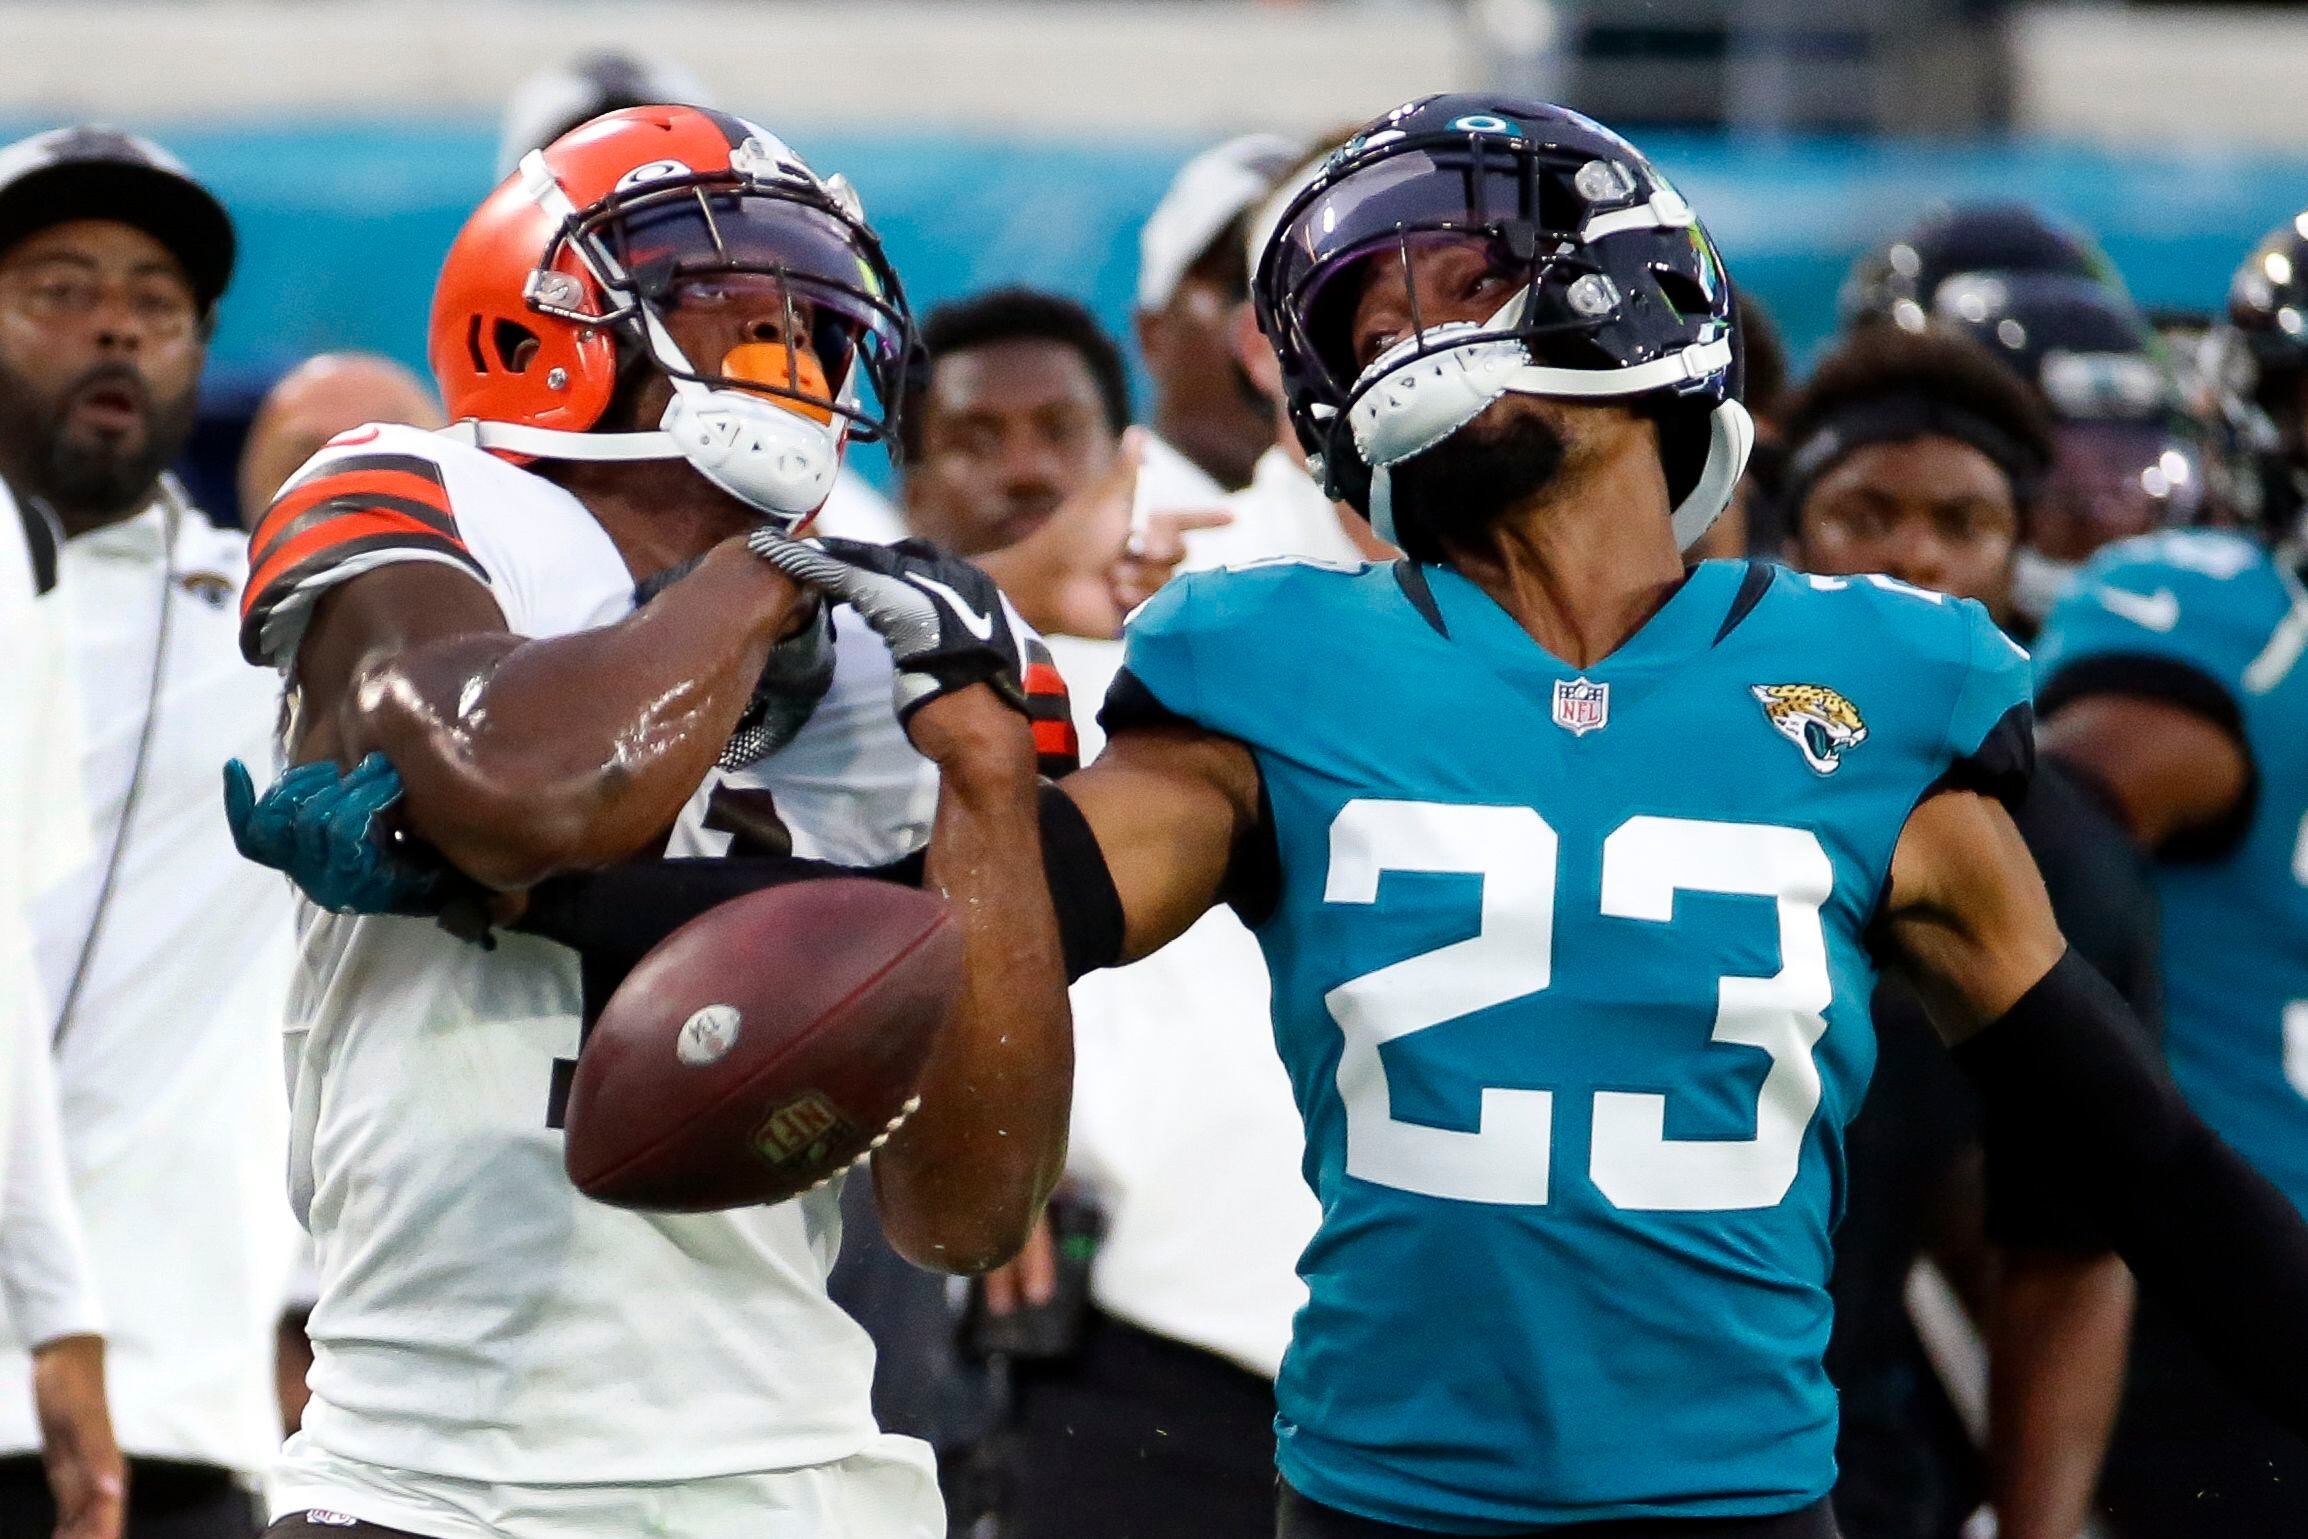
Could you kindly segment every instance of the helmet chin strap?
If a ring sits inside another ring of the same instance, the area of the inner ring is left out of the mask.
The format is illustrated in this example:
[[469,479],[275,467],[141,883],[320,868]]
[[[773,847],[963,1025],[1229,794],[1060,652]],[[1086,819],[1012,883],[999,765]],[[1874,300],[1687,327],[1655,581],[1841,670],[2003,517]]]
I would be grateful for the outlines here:
[[1715,407],[1709,419],[1709,447],[1699,480],[1671,514],[1671,527],[1680,551],[1690,550],[1729,506],[1755,444],[1753,417],[1739,400],[1728,398]]
[[[1518,295],[1485,322],[1456,322],[1429,328],[1385,351],[1367,368],[1358,384],[1367,387],[1347,415],[1357,449],[1371,469],[1370,517],[1375,533],[1400,545],[1391,497],[1391,468],[1444,441],[1509,392],[1563,399],[1621,399],[1704,379],[1730,366],[1733,348],[1727,334],[1662,357],[1616,370],[1569,369],[1536,364],[1523,340],[1496,332],[1517,322],[1528,293]],[[1689,549],[1726,508],[1753,446],[1753,421],[1739,401],[1726,399],[1711,413],[1708,457],[1697,484],[1673,512],[1670,523],[1680,549]],[[1453,334],[1468,339],[1441,351],[1413,356]]]

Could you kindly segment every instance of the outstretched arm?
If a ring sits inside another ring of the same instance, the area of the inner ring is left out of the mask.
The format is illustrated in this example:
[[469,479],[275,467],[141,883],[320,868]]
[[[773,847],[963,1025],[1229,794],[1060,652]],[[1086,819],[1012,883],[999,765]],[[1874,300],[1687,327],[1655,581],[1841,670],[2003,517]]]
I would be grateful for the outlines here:
[[[831,539],[806,545],[758,531],[748,543],[763,559],[853,608],[888,643],[896,669],[896,709],[916,747],[940,766],[942,790],[925,879],[945,892],[964,928],[964,984],[955,1017],[932,1055],[918,1109],[876,1159],[877,1196],[892,1244],[916,1263],[951,1271],[976,1272],[1004,1263],[1022,1247],[1064,1163],[1073,1069],[1066,961],[1043,846],[1044,819],[1019,674],[1024,648],[992,581],[978,569],[917,541],[879,548]],[[1076,882],[1128,907],[1151,891],[1148,816],[1179,797],[1217,812],[1231,834],[1236,817],[1183,773],[1147,777],[1136,789],[1154,806],[1101,828],[1088,800],[1068,830]],[[1186,850],[1226,848],[1188,821],[1171,832]],[[1149,937],[1187,905],[1173,900],[1149,927],[1131,915],[1122,927]],[[1222,861],[1178,929],[1206,907],[1223,877]],[[1067,784],[1107,785],[1088,770]],[[1114,869],[1117,846],[1139,857]]]
[[1226,897],[1238,856],[1259,834],[1260,784],[1255,760],[1240,742],[1183,724],[1125,730],[1113,736],[1095,763],[1059,783],[1088,823],[1121,905],[1124,927],[1120,961],[1137,960],[1165,946]]
[[2287,1425],[2308,1433],[2308,1226],[2281,1193],[2234,1154],[2192,1113],[2111,986],[2064,946],[2026,846],[1999,804],[1971,792],[1949,791],[1927,799],[1911,817],[1895,854],[1887,919],[1891,948],[1915,975],[1937,1024],[1984,1100],[1987,1117],[2091,1206],[2143,1287],[2170,1304],[2232,1381]]
[[596,866],[638,852],[669,826],[727,742],[797,601],[795,584],[732,540],[715,547],[695,570],[615,625],[545,640],[513,635],[487,589],[455,569],[434,563],[403,563],[358,576],[325,595],[297,653],[298,714],[293,759],[354,762],[382,750],[405,784],[406,826],[461,871],[490,887],[523,888],[555,872]]

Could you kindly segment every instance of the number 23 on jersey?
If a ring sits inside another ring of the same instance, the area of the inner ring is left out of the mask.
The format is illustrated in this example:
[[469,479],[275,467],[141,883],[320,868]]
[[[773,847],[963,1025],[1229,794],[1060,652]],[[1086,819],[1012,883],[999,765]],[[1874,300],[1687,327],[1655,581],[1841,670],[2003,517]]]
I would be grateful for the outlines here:
[[[1528,1206],[1550,1201],[1554,1091],[1484,1086],[1476,1131],[1464,1132],[1394,1118],[1382,1045],[1550,988],[1560,845],[1555,831],[1534,808],[1356,798],[1330,824],[1326,903],[1374,904],[1384,872],[1465,874],[1481,877],[1480,928],[1475,935],[1361,975],[1330,989],[1324,999],[1345,1040],[1336,1076],[1347,1127],[1346,1170],[1358,1179],[1440,1198]],[[1589,1176],[1604,1198],[1620,1209],[1695,1212],[1763,1208],[1778,1205],[1795,1182],[1806,1130],[1822,1096],[1813,1049],[1824,1032],[1832,990],[1821,913],[1833,886],[1833,864],[1813,833],[1785,826],[1638,815],[1620,824],[1603,843],[1600,910],[1606,916],[1671,925],[1678,891],[1775,899],[1781,962],[1773,975],[1720,978],[1711,1042],[1757,1048],[1769,1055],[1752,1137],[1738,1140],[1668,1138],[1664,1094],[1598,1090],[1593,1097]],[[1722,1054],[1727,1071],[1743,1055]]]

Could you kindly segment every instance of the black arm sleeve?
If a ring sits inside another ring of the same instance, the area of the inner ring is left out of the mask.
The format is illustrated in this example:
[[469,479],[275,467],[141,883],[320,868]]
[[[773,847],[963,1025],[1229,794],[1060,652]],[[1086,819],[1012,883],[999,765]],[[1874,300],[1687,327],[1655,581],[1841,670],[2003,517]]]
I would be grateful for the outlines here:
[[2308,1224],[2281,1193],[2217,1138],[2191,1111],[2113,988],[2071,950],[2001,1018],[1955,1049],[1955,1058],[1980,1091],[1992,1119],[2026,1134],[2024,1152],[2089,1205],[2145,1289],[2163,1300],[2234,1386],[2298,1434],[2308,1435]]
[[[2159,915],[2146,859],[2111,812],[2056,759],[2041,762],[2014,819],[2040,869],[2059,927],[2074,951],[2114,986],[2130,1010],[2123,1024],[2138,1027],[2152,1056],[2161,1037],[2162,1001]],[[2033,1118],[1993,1115],[1983,1121],[1987,1234],[1999,1243],[2083,1255],[2112,1249],[2110,1235],[2071,1187],[2026,1153]]]
[[[838,877],[860,877],[920,886],[925,856],[917,852],[886,866],[855,868],[791,857],[691,858],[633,861],[599,871],[555,877],[531,890],[527,910],[512,928],[568,945],[583,956],[588,1018],[647,953],[679,927],[720,904],[752,892],[796,882]],[[1070,980],[1118,961],[1124,934],[1120,901],[1092,831],[1070,798],[1053,786],[1044,785],[1040,796],[1040,823],[1046,877],[1050,884]]]

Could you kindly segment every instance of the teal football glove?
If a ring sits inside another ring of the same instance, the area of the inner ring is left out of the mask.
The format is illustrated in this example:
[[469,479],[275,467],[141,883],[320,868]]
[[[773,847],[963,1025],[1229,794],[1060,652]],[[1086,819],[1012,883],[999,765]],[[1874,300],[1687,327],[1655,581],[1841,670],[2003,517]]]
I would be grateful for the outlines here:
[[393,834],[379,816],[402,796],[402,782],[384,754],[372,752],[349,773],[340,775],[333,763],[322,761],[292,767],[259,797],[246,767],[235,758],[224,767],[225,812],[236,847],[245,859],[286,873],[318,906],[340,913],[435,915],[441,907],[442,868]]

